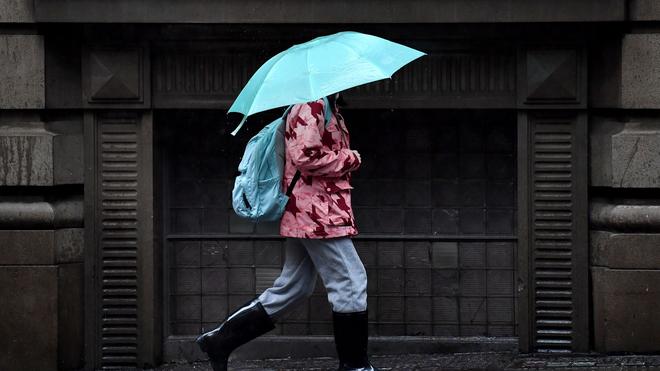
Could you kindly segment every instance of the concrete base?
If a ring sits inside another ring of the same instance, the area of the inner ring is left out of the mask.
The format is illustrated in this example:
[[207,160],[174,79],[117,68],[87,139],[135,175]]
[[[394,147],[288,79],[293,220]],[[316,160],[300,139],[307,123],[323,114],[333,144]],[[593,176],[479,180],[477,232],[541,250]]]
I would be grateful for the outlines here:
[[657,317],[660,312],[660,270],[613,269],[593,266],[592,271],[595,350],[599,352],[660,352],[660,322]]
[[[502,338],[468,337],[459,338],[447,337],[397,336],[369,337],[369,354],[377,355],[453,353],[462,352],[515,352],[518,348],[518,338]],[[261,336],[239,348],[231,355],[231,360],[282,358],[336,357],[334,337],[330,336]],[[203,360],[207,358],[205,353],[201,352],[194,342],[194,337],[182,336],[169,338],[165,343],[164,356],[164,362],[179,361],[183,360],[190,361]]]
[[58,323],[57,302],[57,266],[0,266],[0,333],[0,370],[24,371],[31,371],[36,370],[45,371],[57,369],[57,353],[58,349],[57,338]]

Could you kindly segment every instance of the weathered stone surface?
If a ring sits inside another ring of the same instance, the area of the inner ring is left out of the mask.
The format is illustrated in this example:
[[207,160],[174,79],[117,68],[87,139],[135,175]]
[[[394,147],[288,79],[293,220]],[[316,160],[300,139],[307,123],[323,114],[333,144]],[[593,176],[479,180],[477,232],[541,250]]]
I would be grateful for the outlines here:
[[612,136],[622,131],[625,124],[613,119],[598,117],[594,117],[590,119],[589,132],[589,160],[590,182],[590,186],[597,186],[612,187]]
[[55,215],[51,204],[47,202],[39,201],[33,202],[0,202],[0,227],[10,229],[46,229],[53,228]]
[[628,234],[603,231],[591,231],[590,235],[591,255],[591,265],[611,268],[644,269],[660,269],[660,234],[646,234],[634,233]]
[[597,43],[592,43],[590,50],[588,73],[589,83],[588,93],[590,106],[595,107],[619,107],[621,100],[621,70],[622,36],[614,36],[602,39]]
[[50,131],[56,134],[53,141],[54,179],[54,184],[82,184],[84,181],[83,142],[82,121],[75,118],[72,120],[48,122],[45,127]]
[[57,328],[58,324],[57,305],[58,298],[57,291],[57,266],[0,266],[0,319],[0,350],[0,369],[17,371],[48,370],[57,370]]
[[82,262],[74,264],[63,264],[59,266],[58,277],[58,369],[63,370],[75,370],[79,369],[83,366],[84,358],[84,312],[83,293],[84,271]]
[[629,16],[631,20],[638,21],[655,21],[660,20],[660,3],[656,0],[631,0],[629,7]]
[[594,118],[590,128],[590,173],[592,186],[602,186],[620,188],[660,188],[660,139],[660,120],[641,119],[637,122],[622,123],[604,118]]
[[0,228],[9,229],[53,229],[83,227],[83,200],[81,195],[74,195],[63,199],[55,200],[52,203],[43,201],[39,199],[27,199],[23,201],[12,201],[0,202]]
[[20,122],[27,118],[10,117],[6,114],[0,117],[0,186],[33,185],[53,185],[53,133],[45,129],[43,122]]
[[55,262],[54,231],[50,230],[0,230],[0,265],[17,265],[40,264],[52,264]]
[[472,22],[534,22],[625,21],[625,2],[618,0],[476,0],[466,1],[446,0],[440,1],[418,0],[370,0],[360,2],[360,11],[355,11],[355,3],[343,0],[311,0],[263,1],[257,3],[235,0],[228,1],[196,0],[182,2],[175,0],[154,0],[137,2],[129,0],[101,1],[35,0],[36,18],[39,22],[77,22],[180,23],[385,23],[428,22],[449,23]]
[[622,108],[660,108],[660,34],[630,34],[623,37],[621,71],[622,86],[621,103]]
[[54,224],[56,228],[79,227],[83,227],[83,213],[84,204],[82,195],[73,195],[68,197],[59,199],[53,202],[52,205],[55,215]]
[[660,150],[660,122],[649,125],[645,125],[641,123],[627,123],[623,131],[612,136],[612,183],[618,187],[639,188],[660,188]]
[[0,0],[0,23],[30,23],[34,22],[34,14],[33,1],[29,0]]
[[595,349],[600,352],[655,352],[660,351],[660,322],[657,317],[660,312],[660,270],[624,270],[593,267],[592,271]]
[[592,228],[603,230],[633,231],[642,232],[660,232],[660,205],[634,204],[611,204],[604,200],[596,199],[590,203],[590,221]]
[[622,38],[612,37],[604,38],[601,43],[592,47],[593,51],[590,66],[590,102],[592,107],[619,108],[642,108],[655,109],[660,108],[660,33],[646,33],[642,34],[626,34]]
[[0,109],[11,109],[44,108],[45,98],[44,52],[43,37],[39,35],[0,35],[0,82]]
[[83,262],[84,236],[84,229],[80,228],[67,228],[65,229],[59,229],[55,231],[55,241],[56,261],[59,263],[64,263]]

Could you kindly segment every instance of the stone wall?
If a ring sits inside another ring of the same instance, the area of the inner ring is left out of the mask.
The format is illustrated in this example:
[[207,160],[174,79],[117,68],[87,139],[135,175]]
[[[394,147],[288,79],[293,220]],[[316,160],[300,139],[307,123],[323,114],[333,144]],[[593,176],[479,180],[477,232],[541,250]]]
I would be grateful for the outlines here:
[[[660,109],[660,31],[653,31],[646,28],[643,33],[632,33],[608,40],[594,48],[592,58],[591,106],[595,107],[590,124],[590,161],[591,231],[590,235],[594,341],[595,350],[603,352],[660,352],[660,321],[656,320],[660,307],[660,112],[654,110]],[[658,8],[649,1],[632,2],[632,16],[650,20],[658,16]]]
[[76,369],[82,366],[83,332],[83,277],[82,126],[79,119],[71,118],[45,123],[45,73],[44,40],[33,23],[32,0],[0,0],[0,304],[0,349],[0,370],[37,370]]

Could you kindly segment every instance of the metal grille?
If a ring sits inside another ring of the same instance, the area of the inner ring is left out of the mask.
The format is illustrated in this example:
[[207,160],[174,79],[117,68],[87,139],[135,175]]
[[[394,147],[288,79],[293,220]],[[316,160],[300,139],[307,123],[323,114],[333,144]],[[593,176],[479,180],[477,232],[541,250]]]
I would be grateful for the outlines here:
[[[360,235],[353,240],[367,269],[371,335],[512,336],[517,334],[515,279],[516,235],[515,224],[515,114],[509,111],[375,110],[355,110],[345,113],[350,125],[352,146],[362,152],[363,166],[354,176],[353,201]],[[193,335],[213,327],[230,312],[271,285],[282,267],[284,250],[276,225],[253,225],[235,217],[230,204],[230,193],[235,169],[247,139],[260,128],[254,122],[251,133],[243,133],[244,138],[229,138],[217,122],[220,113],[168,113],[168,117],[156,118],[158,125],[166,131],[165,185],[166,235],[169,264],[168,330],[170,335]],[[287,335],[316,335],[332,333],[331,311],[322,282],[318,278],[315,293],[294,309],[272,333]]]
[[532,171],[531,187],[532,195],[531,209],[532,219],[532,278],[534,342],[537,351],[546,352],[570,352],[574,347],[575,322],[576,309],[574,300],[575,238],[575,173],[576,169],[575,144],[575,123],[569,120],[555,119],[538,119],[532,127],[531,137]]
[[100,209],[97,215],[98,227],[100,290],[101,294],[100,331],[100,359],[102,368],[133,367],[137,366],[138,340],[138,328],[137,307],[138,295],[137,248],[138,244],[137,225],[138,195],[138,152],[137,123],[136,119],[129,119],[101,117],[98,123],[97,151],[98,167],[98,204]]

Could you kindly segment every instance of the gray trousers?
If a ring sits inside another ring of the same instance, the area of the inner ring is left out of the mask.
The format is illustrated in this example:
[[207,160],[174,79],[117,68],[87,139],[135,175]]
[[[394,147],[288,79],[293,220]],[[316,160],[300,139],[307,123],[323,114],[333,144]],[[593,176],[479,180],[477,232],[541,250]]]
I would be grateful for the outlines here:
[[311,295],[315,288],[318,272],[326,289],[328,299],[333,311],[346,313],[367,310],[367,277],[365,268],[350,238],[346,237],[325,239],[313,239],[287,238],[285,246],[285,262],[281,273],[272,286],[261,293],[252,303],[259,300],[268,314],[276,320],[280,318]]

